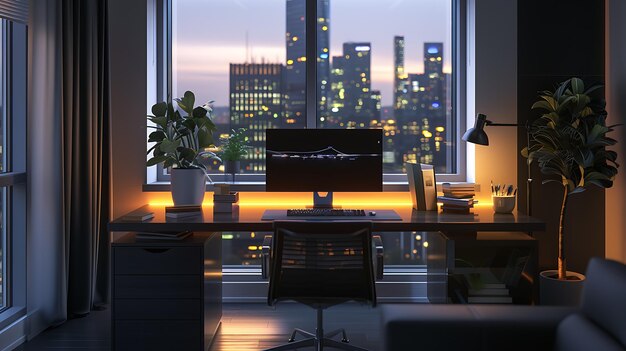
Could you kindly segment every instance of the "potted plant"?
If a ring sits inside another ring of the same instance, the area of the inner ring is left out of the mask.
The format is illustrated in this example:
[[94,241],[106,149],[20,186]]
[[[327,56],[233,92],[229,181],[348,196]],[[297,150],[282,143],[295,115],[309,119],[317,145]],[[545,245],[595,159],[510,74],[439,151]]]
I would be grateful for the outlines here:
[[225,167],[225,173],[230,173],[232,176],[233,184],[235,179],[235,175],[240,168],[240,161],[247,154],[249,147],[247,144],[247,138],[245,135],[246,128],[240,128],[237,130],[230,130],[233,132],[227,137],[221,138],[222,144],[219,153]]
[[152,106],[152,115],[148,115],[148,119],[155,125],[147,127],[155,130],[149,134],[149,142],[156,143],[147,151],[153,155],[147,162],[147,167],[162,163],[164,168],[171,167],[171,188],[174,205],[201,205],[204,197],[206,179],[211,180],[206,173],[206,161],[220,158],[207,148],[214,147],[213,132],[217,129],[212,120],[213,113],[211,105],[212,101],[194,108],[195,97],[192,92],[186,91],[183,97],[174,99],[179,109],[175,109],[172,102],[160,102]]
[[547,178],[541,183],[556,182],[562,186],[563,192],[559,222],[558,239],[558,270],[541,272],[540,291],[542,304],[575,304],[579,300],[584,275],[568,271],[565,251],[565,245],[567,238],[565,224],[568,203],[572,200],[574,195],[593,185],[603,188],[611,187],[617,171],[617,152],[610,150],[605,150],[607,146],[615,145],[617,141],[605,135],[612,131],[614,126],[606,126],[606,117],[605,102],[600,98],[594,97],[590,94],[602,86],[596,85],[586,90],[583,81],[577,77],[561,83],[554,92],[546,91],[540,93],[540,100],[534,103],[532,108],[543,110],[543,115],[531,124],[529,132],[531,140],[529,148],[522,149],[522,155],[528,158],[528,162],[536,162],[542,172]]

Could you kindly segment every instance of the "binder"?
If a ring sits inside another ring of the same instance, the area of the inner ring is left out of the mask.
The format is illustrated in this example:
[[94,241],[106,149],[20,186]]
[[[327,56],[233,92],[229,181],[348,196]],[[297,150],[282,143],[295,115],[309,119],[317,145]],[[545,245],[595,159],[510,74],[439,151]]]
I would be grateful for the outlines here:
[[406,163],[407,174],[409,183],[409,187],[414,209],[422,211],[437,211],[437,203],[436,180],[434,169],[432,165],[411,163]]

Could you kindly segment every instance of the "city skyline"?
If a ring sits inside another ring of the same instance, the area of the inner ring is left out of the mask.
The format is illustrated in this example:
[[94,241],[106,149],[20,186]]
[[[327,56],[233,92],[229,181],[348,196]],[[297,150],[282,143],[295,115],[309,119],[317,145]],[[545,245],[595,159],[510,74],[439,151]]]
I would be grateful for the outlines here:
[[[251,57],[255,58],[254,63],[286,63],[285,37],[286,26],[284,14],[286,9],[286,0],[266,0],[261,4],[257,1],[245,0],[213,2],[203,11],[198,11],[197,6],[204,3],[194,0],[176,1],[175,10],[185,21],[175,21],[174,61],[176,86],[174,94],[190,90],[197,92],[199,100],[215,100],[217,106],[228,106],[228,76],[230,63],[252,62]],[[344,42],[370,42],[373,51],[371,73],[372,89],[381,91],[382,106],[391,106],[393,102],[394,66],[394,36],[399,35],[406,37],[406,72],[423,73],[423,42],[444,42],[444,51],[449,52],[450,24],[450,1],[428,0],[395,1],[381,7],[379,2],[346,0],[337,0],[330,3],[330,56],[340,55]],[[444,72],[450,72],[449,57],[444,57]],[[205,26],[198,26],[200,16],[204,18]],[[377,25],[365,27],[362,23],[374,23]],[[246,36],[247,35],[250,49],[246,50]],[[375,22],[367,21],[375,18]]]

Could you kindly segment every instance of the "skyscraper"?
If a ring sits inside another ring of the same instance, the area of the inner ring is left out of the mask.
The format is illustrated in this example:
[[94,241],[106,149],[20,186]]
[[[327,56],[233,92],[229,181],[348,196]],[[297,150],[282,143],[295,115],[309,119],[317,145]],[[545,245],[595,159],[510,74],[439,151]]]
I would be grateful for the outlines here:
[[[343,43],[343,56],[339,59],[333,61],[332,88],[332,96],[339,99],[339,104],[331,101],[331,123],[340,128],[368,128],[371,120],[380,118],[380,106],[377,107],[376,98],[372,98],[371,83],[371,44],[366,42],[358,43]],[[342,105],[341,109],[336,105]]]
[[282,94],[284,65],[279,64],[230,64],[230,120],[232,129],[245,128],[249,144],[252,148],[246,157],[241,163],[241,170],[248,173],[253,172],[263,172],[265,168],[265,130],[269,128],[276,128],[284,126],[280,121],[286,121],[284,114],[284,103]]
[[404,36],[395,36],[394,39],[394,110],[399,110],[403,109],[403,101],[407,92],[406,89],[406,80],[407,76],[405,72],[405,53],[404,55],[405,43]]
[[[306,126],[305,114],[306,110],[306,50],[305,35],[306,26],[305,22],[306,0],[286,0],[286,53],[287,58],[285,76],[285,118],[287,122],[284,127],[302,128]],[[317,71],[317,82],[316,86],[317,106],[320,118],[327,116],[330,93],[330,41],[329,37],[330,29],[330,11],[329,0],[318,0],[317,5],[317,49],[316,53]]]
[[305,17],[306,5],[305,0],[286,0],[286,62],[284,79],[284,90],[283,90],[285,102],[284,121],[283,128],[304,128],[306,124],[306,57],[305,28],[306,30]]
[[317,86],[318,116],[320,119],[328,116],[329,103],[330,97],[330,34],[330,0],[317,0],[317,77],[318,81]]

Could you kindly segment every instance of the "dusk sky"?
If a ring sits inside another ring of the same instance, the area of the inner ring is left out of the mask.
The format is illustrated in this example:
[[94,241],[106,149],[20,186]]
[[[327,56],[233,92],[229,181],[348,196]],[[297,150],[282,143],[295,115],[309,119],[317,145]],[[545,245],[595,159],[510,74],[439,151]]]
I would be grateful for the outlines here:
[[[285,18],[286,0],[174,0],[174,64],[175,96],[181,96],[186,89],[196,92],[198,101],[216,100],[216,106],[228,106],[229,82],[229,63],[257,62],[285,63]],[[393,98],[393,36],[405,35],[405,64],[407,73],[423,73],[423,42],[444,42],[444,72],[450,72],[451,0],[330,0],[330,56],[341,55],[343,42],[372,42],[372,89],[381,90],[384,107],[390,105]],[[249,42],[248,59],[246,59],[246,34]]]

